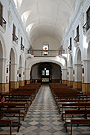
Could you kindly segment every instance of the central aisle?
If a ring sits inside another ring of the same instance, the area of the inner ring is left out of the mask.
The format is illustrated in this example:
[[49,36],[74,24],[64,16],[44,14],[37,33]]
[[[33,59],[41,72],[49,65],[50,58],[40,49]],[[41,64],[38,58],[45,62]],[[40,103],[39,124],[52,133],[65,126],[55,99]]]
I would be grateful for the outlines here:
[[20,131],[20,132],[16,134],[19,135],[67,135],[65,131],[65,127],[63,125],[63,121],[62,123],[61,117],[58,112],[58,110],[52,95],[50,89],[48,85],[42,85],[37,95],[36,96],[36,97],[28,111],[28,112],[24,121],[23,120],[23,125],[21,126]]

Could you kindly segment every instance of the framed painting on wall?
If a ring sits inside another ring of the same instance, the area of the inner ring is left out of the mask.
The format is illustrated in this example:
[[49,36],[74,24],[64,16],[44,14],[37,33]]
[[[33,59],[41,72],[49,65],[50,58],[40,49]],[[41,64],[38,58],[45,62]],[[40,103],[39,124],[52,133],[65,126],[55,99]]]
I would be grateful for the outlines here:
[[6,76],[6,84],[8,81],[8,76]]

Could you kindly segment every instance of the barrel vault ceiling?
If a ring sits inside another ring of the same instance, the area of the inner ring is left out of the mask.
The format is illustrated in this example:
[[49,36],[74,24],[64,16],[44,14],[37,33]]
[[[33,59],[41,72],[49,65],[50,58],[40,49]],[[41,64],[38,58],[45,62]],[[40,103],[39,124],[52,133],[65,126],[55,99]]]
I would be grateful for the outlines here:
[[62,39],[69,24],[69,22],[75,10],[76,2],[76,0],[14,0],[16,4],[17,8],[18,11],[20,15],[26,29],[32,42],[36,40],[36,39],[45,36],[49,36],[58,39],[60,42],[61,44]]

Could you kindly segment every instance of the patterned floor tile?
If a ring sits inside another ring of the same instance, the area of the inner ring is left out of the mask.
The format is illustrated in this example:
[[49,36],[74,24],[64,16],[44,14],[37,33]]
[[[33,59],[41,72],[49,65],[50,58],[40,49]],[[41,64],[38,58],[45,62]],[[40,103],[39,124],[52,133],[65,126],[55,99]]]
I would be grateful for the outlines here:
[[44,130],[40,128],[33,130],[34,132],[39,133],[43,132]]
[[40,135],[52,135],[52,133],[45,131],[40,133],[38,134]]
[[[28,110],[26,117],[24,121],[21,121],[22,125],[19,132],[15,132],[17,131],[17,127],[12,127],[12,133],[18,135],[68,135],[68,133],[69,132],[70,134],[70,129],[71,129],[70,125],[67,125],[67,127],[68,131],[67,134],[64,125],[64,121],[62,121],[61,116],[62,115],[58,113],[58,110],[55,102],[51,93],[50,88],[48,85],[42,85],[34,100]],[[88,126],[83,126],[85,127],[79,126],[80,127],[74,126],[73,129],[73,133],[90,133],[90,127]],[[0,134],[2,133],[4,134],[9,133],[10,128],[0,127]]]
[[33,121],[28,124],[32,125],[36,125],[40,123],[39,122]]
[[52,127],[46,126],[42,126],[41,129],[46,130],[50,129]]
[[49,128],[51,129],[47,130],[48,132],[53,133],[57,132],[57,130],[53,128]]

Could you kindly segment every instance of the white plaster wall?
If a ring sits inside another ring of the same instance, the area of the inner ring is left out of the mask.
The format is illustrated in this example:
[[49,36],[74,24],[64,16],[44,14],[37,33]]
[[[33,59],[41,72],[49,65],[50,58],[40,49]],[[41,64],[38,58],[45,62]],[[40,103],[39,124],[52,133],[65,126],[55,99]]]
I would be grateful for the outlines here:
[[38,66],[40,65],[37,64],[33,66],[32,71],[32,79],[39,79],[38,70]]
[[[2,41],[3,51],[4,55],[3,56],[5,60],[4,63],[4,70],[3,68],[4,72],[3,75],[2,75],[4,79],[2,80],[4,81],[0,81],[1,82],[6,83],[6,76],[10,77],[9,76],[9,73],[6,73],[6,69],[7,67],[9,68],[10,52],[11,48],[13,48],[15,55],[15,67],[14,67],[16,72],[15,73],[14,75],[15,77],[16,78],[11,81],[17,81],[17,71],[19,68],[19,58],[21,54],[23,57],[23,68],[25,68],[25,59],[24,52],[20,50],[21,42],[20,40],[22,35],[23,39],[23,46],[24,44],[25,48],[29,48],[30,44],[30,41],[27,34],[22,22],[18,13],[15,7],[15,5],[13,1],[14,0],[1,0],[0,2],[2,3],[3,7],[3,17],[6,21],[7,22],[6,25],[6,30],[4,30],[0,25],[0,41]],[[14,42],[12,40],[13,24],[15,24],[16,28],[16,35],[18,38],[18,44],[17,44]],[[5,51],[6,49],[6,53]],[[23,70],[24,72],[24,69]]]
[[60,67],[54,64],[52,64],[52,79],[60,79]]
[[[67,57],[68,55],[67,60],[67,68],[69,67],[70,63],[70,55],[72,56],[73,62],[73,69],[78,70],[74,68],[76,68],[75,64],[77,64],[77,59],[78,61],[77,54],[79,48],[81,52],[81,66],[83,63],[83,67],[86,68],[85,71],[88,69],[87,66],[84,65],[87,65],[84,60],[89,59],[90,59],[90,58],[87,58],[88,55],[87,54],[88,44],[90,40],[90,32],[87,33],[89,34],[84,34],[83,31],[83,27],[86,22],[86,13],[90,5],[90,0],[78,0],[77,3],[76,9],[74,14],[69,24],[69,27],[68,27],[62,42],[64,46],[65,51],[67,47],[68,52],[67,50],[67,55],[68,53]],[[74,40],[74,39],[76,36],[76,29],[79,24],[79,44],[76,44]],[[69,52],[68,47],[70,44],[70,37],[72,37],[72,51],[70,51]],[[84,77],[87,78],[88,75],[85,74]],[[81,73],[81,71],[82,70],[78,69],[79,71],[77,73],[80,71]],[[85,83],[86,81],[87,79],[85,79]],[[79,74],[75,75],[78,76],[78,75]],[[76,76],[75,78],[77,78]]]
[[25,80],[29,80],[30,79],[29,70],[31,70],[31,67],[35,64],[42,62],[51,62],[59,65],[60,67],[61,65],[61,69],[66,68],[65,65],[66,65],[65,60],[62,56],[62,58],[58,57],[33,57],[29,54],[26,55],[25,53],[26,61],[26,68],[27,66],[26,71]]
[[[15,7],[13,0],[1,0],[1,2],[3,6],[3,16],[7,23],[6,26],[6,31],[2,30],[1,26],[0,29],[0,40],[2,39],[3,42],[2,43],[3,49],[5,54],[3,55],[4,57],[4,72],[2,76],[3,76],[3,82],[6,82],[6,76],[9,76],[9,73],[6,73],[6,68],[9,67],[10,53],[11,48],[13,48],[15,55],[15,69],[16,71],[19,67],[19,59],[20,55],[22,55],[23,61],[23,71],[27,70],[26,71],[26,80],[30,79],[30,69],[32,65],[38,62],[47,62],[47,61],[59,64],[63,68],[65,64],[63,64],[63,58],[57,57],[43,58],[37,57],[39,58],[34,58],[27,54],[26,57],[26,66],[25,63],[25,52],[21,51],[20,48],[20,43],[21,35],[23,38],[23,44],[24,44],[26,49],[28,49],[30,45],[31,42],[26,32],[19,15]],[[73,65],[73,69],[75,64],[77,63],[76,57],[78,48],[80,48],[81,52],[81,60],[84,65],[84,60],[87,59],[87,45],[90,39],[89,37],[87,40],[86,35],[83,35],[83,26],[86,22],[86,12],[90,5],[90,0],[78,0],[76,10],[71,20],[68,28],[66,32],[62,42],[65,48],[63,49],[67,50],[68,55],[67,56],[67,67],[69,67],[70,59],[70,55],[72,55]],[[44,43],[48,43],[49,45],[49,49],[52,50],[58,50],[60,46],[60,42],[56,39],[52,37],[45,36],[38,39],[34,42],[32,43],[33,49],[39,49],[41,50]],[[12,40],[13,23],[15,24],[16,28],[16,34],[18,37],[18,44],[13,43]],[[79,28],[80,40],[79,44],[75,46],[74,37],[75,39],[76,33],[76,29],[79,24]],[[73,40],[72,45],[72,50],[70,53],[67,48],[70,44],[71,43],[69,41],[71,36]],[[16,77],[15,77],[17,80],[17,71],[15,74]],[[85,71],[87,70],[87,66],[85,66]],[[9,24],[9,20],[8,16],[10,17],[10,22]],[[9,16],[8,11],[10,11],[10,16]],[[86,72],[85,74],[86,78],[87,78]],[[28,60],[28,56],[30,57]],[[6,49],[6,53],[5,51]],[[39,47],[40,45],[40,48]]]
[[60,44],[59,40],[56,39],[52,37],[48,36],[44,36],[37,39],[37,40],[32,43],[33,49],[37,49],[42,50],[42,46],[45,42],[45,44],[49,44],[49,50],[56,50],[60,49]]

